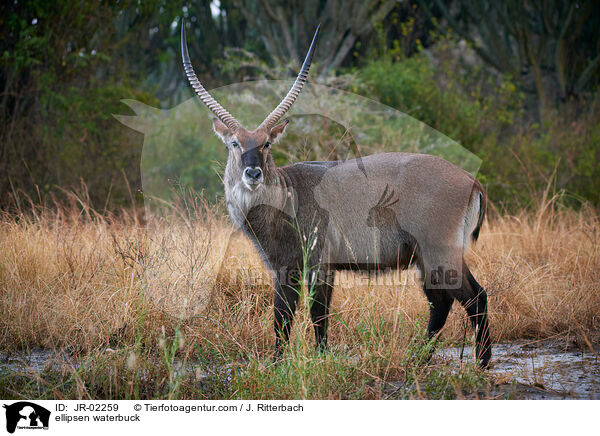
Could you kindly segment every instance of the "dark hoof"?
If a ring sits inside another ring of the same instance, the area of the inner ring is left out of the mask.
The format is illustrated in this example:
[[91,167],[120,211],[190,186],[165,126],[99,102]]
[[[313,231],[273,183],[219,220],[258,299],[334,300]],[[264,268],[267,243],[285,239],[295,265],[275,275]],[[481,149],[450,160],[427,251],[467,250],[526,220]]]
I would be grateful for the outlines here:
[[492,354],[491,351],[491,347],[487,347],[489,348],[479,357],[479,364],[480,368],[485,369],[489,369],[490,367],[490,362]]

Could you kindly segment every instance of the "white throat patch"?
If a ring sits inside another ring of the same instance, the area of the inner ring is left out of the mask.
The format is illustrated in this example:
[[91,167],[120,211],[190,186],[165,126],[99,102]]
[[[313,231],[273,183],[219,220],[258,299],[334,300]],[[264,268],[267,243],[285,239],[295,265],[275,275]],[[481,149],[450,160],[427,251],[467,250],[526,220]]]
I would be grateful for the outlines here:
[[230,189],[226,189],[226,194],[227,208],[230,216],[233,222],[238,228],[242,228],[246,223],[246,217],[251,208],[264,204],[283,211],[289,214],[293,210],[286,210],[293,206],[292,193],[287,191],[278,185],[271,185],[261,184],[254,190],[248,188],[244,182],[240,180]]

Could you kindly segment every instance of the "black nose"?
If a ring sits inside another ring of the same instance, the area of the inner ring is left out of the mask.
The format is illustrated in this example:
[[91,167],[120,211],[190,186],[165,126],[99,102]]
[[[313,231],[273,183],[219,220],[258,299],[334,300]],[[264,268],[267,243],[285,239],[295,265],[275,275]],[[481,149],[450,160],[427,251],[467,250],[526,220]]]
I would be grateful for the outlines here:
[[252,168],[248,167],[245,171],[246,176],[251,180],[259,180],[262,174],[262,170],[260,168],[256,167],[257,168]]

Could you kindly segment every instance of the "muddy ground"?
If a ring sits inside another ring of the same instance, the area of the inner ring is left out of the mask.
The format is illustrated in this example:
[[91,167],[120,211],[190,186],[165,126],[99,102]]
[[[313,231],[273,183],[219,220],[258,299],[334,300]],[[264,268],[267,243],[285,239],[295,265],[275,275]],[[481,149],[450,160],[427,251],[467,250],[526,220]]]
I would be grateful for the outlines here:
[[[495,344],[493,350],[494,355],[489,372],[490,386],[486,391],[467,395],[469,397],[507,399],[600,399],[600,363],[599,350],[587,347],[578,347],[565,341],[546,340],[542,341],[521,341],[503,344]],[[15,354],[7,355],[0,352],[0,370],[11,372],[40,372],[46,369],[60,370],[58,362],[63,361],[54,351],[37,349],[26,354]],[[448,364],[457,369],[473,360],[473,347],[443,347],[435,353],[435,360]],[[401,390],[403,384],[399,382],[396,387]]]
[[[546,340],[542,341],[522,341],[494,345],[492,363],[489,372],[494,384],[489,394],[493,398],[536,399],[600,399],[600,365],[599,350],[592,351],[589,346],[579,347],[565,341]],[[463,363],[472,359],[473,347],[450,347],[439,350],[436,354],[439,358],[450,359],[452,365],[461,365],[461,355]]]

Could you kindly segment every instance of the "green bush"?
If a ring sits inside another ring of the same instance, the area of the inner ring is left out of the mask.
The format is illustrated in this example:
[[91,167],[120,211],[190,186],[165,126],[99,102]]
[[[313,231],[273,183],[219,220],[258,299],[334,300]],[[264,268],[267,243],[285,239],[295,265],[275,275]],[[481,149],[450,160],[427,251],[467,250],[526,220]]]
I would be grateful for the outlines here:
[[442,40],[428,52],[423,51],[411,57],[392,61],[391,56],[371,61],[356,72],[359,81],[354,90],[407,113],[453,139],[483,159],[478,178],[486,185],[491,202],[511,210],[529,206],[550,185],[556,190],[562,190],[569,194],[562,198],[570,205],[577,205],[583,200],[599,205],[600,177],[598,171],[600,132],[599,118],[600,95],[590,95],[565,103],[559,108],[549,111],[543,124],[524,116],[529,113],[526,99],[510,78],[492,74],[480,65],[465,65],[457,54],[457,44],[449,40]]

